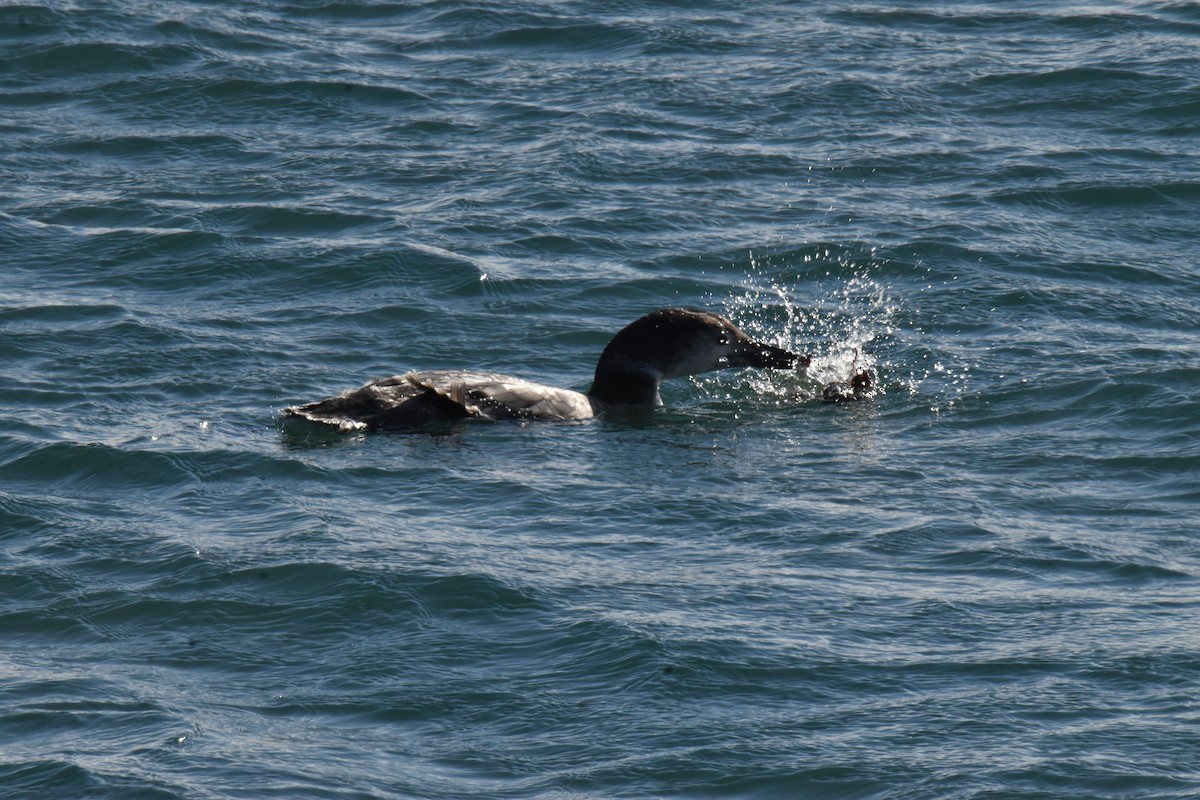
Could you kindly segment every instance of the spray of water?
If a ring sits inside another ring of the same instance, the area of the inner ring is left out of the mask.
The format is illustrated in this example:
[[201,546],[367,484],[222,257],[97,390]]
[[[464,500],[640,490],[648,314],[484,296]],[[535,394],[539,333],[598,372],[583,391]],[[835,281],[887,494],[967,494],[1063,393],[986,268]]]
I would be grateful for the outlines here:
[[828,383],[845,383],[865,369],[872,375],[875,395],[888,391],[878,374],[881,368],[879,349],[895,332],[893,320],[898,307],[883,285],[870,275],[878,264],[873,254],[824,244],[781,256],[750,255],[749,261],[729,268],[746,271],[733,296],[720,301],[726,314],[747,333],[762,340],[813,357],[809,368],[791,373],[747,372],[732,376],[721,372],[696,379],[710,395],[730,398],[736,393],[735,383],[749,383],[752,393],[764,401],[784,405],[820,397]]
[[[707,397],[744,402],[750,396],[763,403],[782,406],[820,399],[829,384],[845,384],[865,369],[872,378],[871,397],[897,393],[924,398],[933,413],[948,410],[969,394],[973,365],[943,342],[934,342],[919,328],[920,312],[910,301],[933,284],[921,288],[923,274],[929,270],[920,262],[899,266],[880,256],[875,249],[832,244],[817,244],[780,254],[751,254],[748,260],[729,265],[723,271],[738,271],[734,290],[728,297],[712,297],[712,302],[751,336],[813,357],[807,370],[715,373],[694,380]],[[900,277],[900,289],[891,288],[880,276],[888,274]]]

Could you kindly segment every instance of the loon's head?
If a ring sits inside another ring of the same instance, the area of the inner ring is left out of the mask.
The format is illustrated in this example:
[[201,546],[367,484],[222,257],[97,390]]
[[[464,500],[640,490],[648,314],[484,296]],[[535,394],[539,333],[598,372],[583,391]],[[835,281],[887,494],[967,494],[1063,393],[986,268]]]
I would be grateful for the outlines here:
[[652,312],[625,327],[608,344],[600,357],[589,396],[609,404],[661,405],[659,386],[662,380],[729,368],[749,367],[787,369],[810,363],[810,358],[752,339],[725,317],[711,312],[681,308],[669,308]]

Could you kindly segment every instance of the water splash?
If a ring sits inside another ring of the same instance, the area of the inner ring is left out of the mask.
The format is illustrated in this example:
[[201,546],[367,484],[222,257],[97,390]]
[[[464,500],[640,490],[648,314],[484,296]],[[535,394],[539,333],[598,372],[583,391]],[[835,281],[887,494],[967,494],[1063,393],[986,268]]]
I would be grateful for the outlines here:
[[[765,404],[784,406],[820,398],[826,385],[845,382],[864,369],[873,380],[872,397],[890,394],[921,398],[935,415],[954,407],[965,397],[971,395],[979,367],[961,347],[956,349],[952,338],[932,337],[922,326],[923,314],[912,300],[919,297],[935,304],[954,288],[956,279],[944,276],[940,284],[929,283],[930,267],[921,261],[881,254],[876,248],[820,242],[782,253],[754,254],[723,269],[739,271],[733,292],[711,300],[750,335],[784,348],[811,355],[813,360],[808,370],[716,373],[694,381],[708,397],[743,402],[750,396]],[[933,322],[934,330],[946,328],[944,323]]]
[[848,382],[858,371],[868,371],[874,384],[870,396],[897,395],[919,398],[934,415],[949,410],[973,393],[980,365],[969,357],[969,348],[957,347],[953,336],[942,336],[935,331],[947,332],[945,322],[932,321],[934,334],[923,329],[923,314],[914,301],[918,297],[939,307],[956,286],[954,277],[945,276],[937,283],[929,282],[931,268],[920,259],[910,260],[861,246],[817,242],[795,250],[765,254],[750,253],[747,259],[722,267],[722,271],[738,273],[730,293],[709,300],[750,335],[780,347],[813,356],[808,370],[719,372],[693,378],[694,384],[706,397],[743,404],[748,400],[779,407],[820,399],[827,384]]
[[746,270],[735,295],[720,301],[725,314],[752,336],[785,348],[812,355],[810,368],[792,373],[770,372],[720,373],[695,379],[708,393],[731,400],[736,384],[749,384],[752,393],[765,401],[783,405],[820,397],[825,385],[849,381],[857,373],[867,369],[876,379],[876,395],[887,391],[886,384],[878,380],[880,350],[896,332],[894,321],[898,306],[882,283],[871,276],[880,263],[873,250],[865,252],[825,243],[785,254],[763,256],[751,253],[748,261],[733,267]]

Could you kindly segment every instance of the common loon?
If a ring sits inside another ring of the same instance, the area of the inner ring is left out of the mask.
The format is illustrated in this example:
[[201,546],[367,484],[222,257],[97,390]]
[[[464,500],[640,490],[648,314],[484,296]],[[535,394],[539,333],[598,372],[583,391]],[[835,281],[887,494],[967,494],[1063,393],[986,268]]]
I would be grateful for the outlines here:
[[536,420],[576,420],[590,418],[617,404],[662,406],[659,390],[661,381],[721,369],[745,367],[786,369],[809,364],[812,359],[750,338],[728,319],[715,313],[686,308],[666,308],[649,313],[625,327],[612,338],[600,357],[590,391],[585,393],[543,385],[503,374],[456,370],[417,371],[378,380],[329,399],[284,409],[284,414],[335,427],[344,432],[390,428],[418,428],[442,421],[466,418]]

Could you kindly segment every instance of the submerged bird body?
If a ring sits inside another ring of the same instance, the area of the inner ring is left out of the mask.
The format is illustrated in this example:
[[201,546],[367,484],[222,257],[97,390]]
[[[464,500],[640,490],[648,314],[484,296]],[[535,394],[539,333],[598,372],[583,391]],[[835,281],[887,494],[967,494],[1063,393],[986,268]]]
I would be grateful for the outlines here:
[[593,385],[587,393],[552,387],[499,373],[454,370],[410,372],[372,382],[338,396],[310,404],[284,409],[285,414],[349,431],[388,428],[419,428],[440,422],[464,418],[536,420],[574,420],[591,418],[613,405],[662,405],[658,387],[662,380],[736,367],[785,368],[808,363],[809,358],[751,339],[726,318],[710,312],[675,308],[654,311],[623,328],[607,345],[597,365]]

